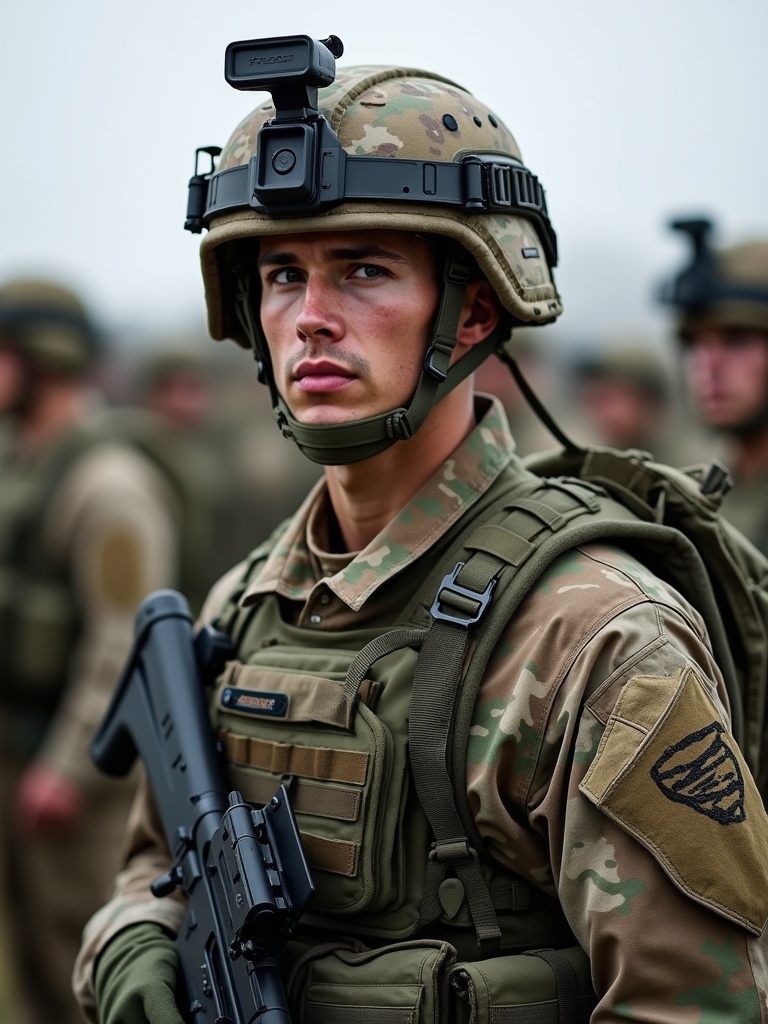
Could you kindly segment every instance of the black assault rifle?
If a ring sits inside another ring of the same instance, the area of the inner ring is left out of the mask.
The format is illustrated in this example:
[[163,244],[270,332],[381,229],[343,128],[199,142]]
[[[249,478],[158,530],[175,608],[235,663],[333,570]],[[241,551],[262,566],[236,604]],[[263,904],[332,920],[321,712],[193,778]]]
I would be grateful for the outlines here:
[[185,995],[182,1013],[195,1024],[291,1024],[276,955],[315,891],[285,788],[281,786],[269,804],[256,810],[235,791],[228,793],[205,702],[204,680],[215,676],[232,650],[227,636],[207,627],[195,634],[188,604],[180,593],[163,589],[147,597],[137,611],[135,642],[109,708],[91,743],[91,756],[99,768],[113,777],[126,775],[138,755],[143,760],[174,861],[168,873],[151,884],[153,895],[164,896],[179,887],[188,898],[188,911],[176,942]]

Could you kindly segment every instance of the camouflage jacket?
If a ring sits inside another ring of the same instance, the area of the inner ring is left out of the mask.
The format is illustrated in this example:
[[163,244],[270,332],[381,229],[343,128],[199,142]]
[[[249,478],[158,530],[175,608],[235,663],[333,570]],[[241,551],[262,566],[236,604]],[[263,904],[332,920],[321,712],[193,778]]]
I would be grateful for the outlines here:
[[[699,614],[674,591],[621,549],[592,543],[561,555],[527,596],[499,642],[478,694],[467,757],[467,797],[488,852],[518,875],[558,898],[576,938],[589,954],[598,1002],[592,1021],[768,1021],[768,868],[768,820],[749,774],[729,735],[725,693]],[[379,536],[361,552],[343,555],[327,553],[327,491],[321,482],[307,498],[240,600],[245,605],[266,593],[277,593],[294,624],[334,632],[367,621],[393,621],[403,599],[397,580],[459,522],[470,528],[475,504],[503,473],[522,473],[501,408],[494,402],[465,442]],[[158,901],[148,895],[148,883],[167,867],[167,851],[147,792],[140,795],[132,818],[128,860],[111,902],[90,921],[74,978],[81,1005],[91,1021],[97,1020],[91,974],[99,950],[122,928],[147,919],[177,930],[184,908],[173,899]],[[203,617],[213,618],[243,572],[238,567],[212,591]]]

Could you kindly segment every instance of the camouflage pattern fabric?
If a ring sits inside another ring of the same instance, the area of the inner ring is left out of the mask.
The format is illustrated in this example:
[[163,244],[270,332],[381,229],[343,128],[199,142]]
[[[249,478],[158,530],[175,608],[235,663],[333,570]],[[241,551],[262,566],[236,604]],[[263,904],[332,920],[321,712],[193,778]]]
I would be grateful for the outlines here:
[[[683,1024],[768,1020],[768,937],[763,930],[768,913],[768,821],[748,772],[729,732],[722,682],[698,614],[680,596],[622,550],[593,543],[562,555],[532,589],[500,641],[478,695],[467,758],[468,799],[489,853],[520,876],[559,898],[576,937],[590,956],[598,1004],[591,1021],[662,1021]],[[474,504],[502,473],[521,472],[499,403],[493,403],[465,442],[379,536],[359,554],[337,555],[327,553],[327,492],[321,482],[301,507],[241,600],[245,604],[261,593],[278,593],[294,623],[325,632],[394,619],[408,596],[399,587],[399,571],[414,564],[457,522],[471,529]],[[92,966],[107,940],[131,922],[150,920],[178,928],[182,906],[148,897],[148,883],[167,867],[167,853],[151,802],[144,791],[134,808],[130,839],[131,856],[111,902],[90,921],[75,977],[81,1004],[90,1021],[95,1021]],[[214,618],[240,574],[236,568],[211,593],[203,618]]]
[[[501,118],[460,86],[428,71],[384,66],[357,66],[338,69],[333,85],[319,91],[318,105],[349,155],[456,162],[471,153],[503,155],[523,162],[518,145]],[[427,232],[455,238],[475,257],[506,308],[520,320],[539,324],[553,321],[563,309],[535,225],[524,216],[500,214],[471,216],[446,206],[366,200],[344,203],[318,216],[290,217],[290,233],[322,231],[385,229]],[[233,339],[249,347],[225,294],[230,285],[215,250],[232,240],[285,232],[286,220],[249,210],[216,216],[200,247],[211,337]],[[216,174],[249,162],[256,151],[259,128],[275,114],[271,102],[264,103],[241,121],[221,153]]]

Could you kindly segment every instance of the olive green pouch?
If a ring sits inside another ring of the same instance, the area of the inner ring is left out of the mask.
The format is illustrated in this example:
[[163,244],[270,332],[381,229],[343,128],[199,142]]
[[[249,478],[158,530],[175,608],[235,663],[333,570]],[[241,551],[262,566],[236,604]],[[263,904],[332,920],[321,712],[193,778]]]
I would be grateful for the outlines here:
[[[291,800],[316,888],[309,914],[332,912],[334,916],[396,908],[403,901],[404,871],[400,821],[407,797],[406,737],[394,738],[386,724],[361,700],[351,729],[347,724],[348,703],[342,680],[299,669],[277,669],[265,663],[243,664],[232,660],[217,681],[213,697],[213,717],[228,760],[230,780],[248,802],[264,804],[286,778],[292,779]],[[344,673],[354,652],[322,652],[326,669],[334,654]],[[288,663],[291,651],[280,647],[282,656]],[[305,655],[303,663],[314,670],[316,665]]]
[[561,950],[547,949],[532,950],[520,955],[510,955],[468,963],[456,963],[449,974],[454,991],[458,994],[456,1024],[557,1024],[564,1020],[579,1024],[587,1024],[596,1002],[591,980],[589,959],[581,948],[577,946]]
[[423,940],[395,944],[376,950],[368,950],[353,944],[327,944],[314,948],[297,963],[288,982],[288,993],[293,1024],[445,1024],[449,1019],[449,971],[455,960],[455,949],[446,942]]

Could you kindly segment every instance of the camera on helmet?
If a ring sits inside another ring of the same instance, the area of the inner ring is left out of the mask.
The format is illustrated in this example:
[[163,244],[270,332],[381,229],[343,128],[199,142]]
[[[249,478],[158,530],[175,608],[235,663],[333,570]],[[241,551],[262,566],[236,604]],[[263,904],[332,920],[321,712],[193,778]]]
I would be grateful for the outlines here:
[[322,148],[329,150],[327,159],[333,160],[333,151],[338,151],[338,141],[318,115],[318,89],[332,83],[335,77],[335,58],[343,54],[343,45],[336,35],[320,41],[305,35],[298,35],[234,42],[229,44],[225,53],[225,78],[229,85],[240,90],[263,90],[271,93],[275,107],[275,118],[260,130],[258,155],[251,168],[249,183],[252,195],[259,205],[311,203],[317,194],[321,160],[327,157]]
[[[238,163],[233,153],[227,153],[225,167],[214,167],[214,159],[222,152],[217,146],[196,149],[195,172],[189,182],[186,229],[198,234],[219,215],[240,210],[278,218],[313,215],[345,202],[394,202],[414,207],[422,204],[463,211],[472,218],[486,213],[522,216],[535,224],[549,268],[557,265],[557,240],[548,215],[544,190],[539,181],[516,157],[487,146],[455,154],[452,160],[392,158],[391,154],[347,153],[330,122],[320,113],[318,90],[335,82],[335,59],[344,53],[343,45],[336,35],[317,41],[304,34],[233,42],[225,50],[225,79],[238,90],[271,92],[275,109],[274,117],[262,122],[248,163]],[[197,165],[201,153],[211,156],[211,169],[201,173]],[[532,246],[523,257],[538,255],[538,249]],[[498,122],[489,114],[489,123],[498,128]],[[478,128],[482,123],[476,115],[473,122]]]

